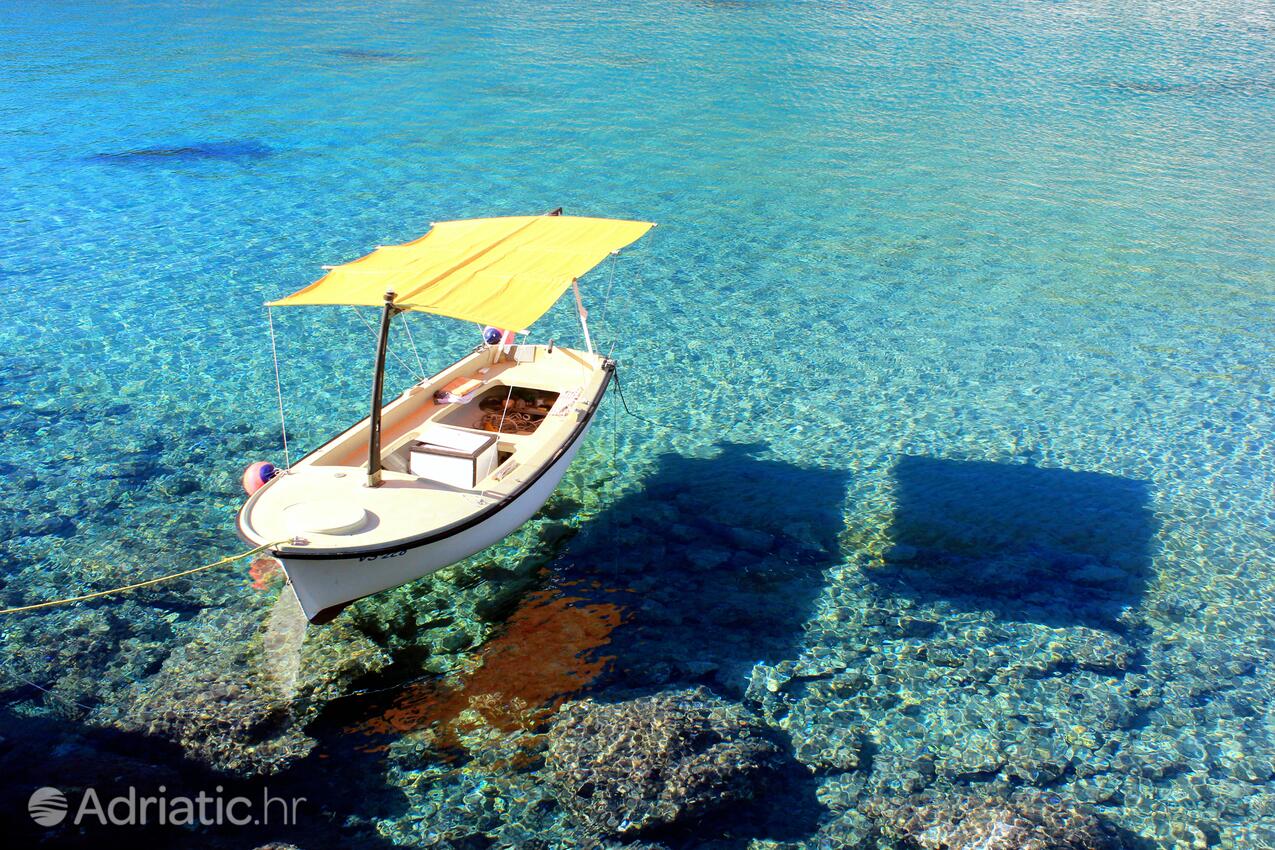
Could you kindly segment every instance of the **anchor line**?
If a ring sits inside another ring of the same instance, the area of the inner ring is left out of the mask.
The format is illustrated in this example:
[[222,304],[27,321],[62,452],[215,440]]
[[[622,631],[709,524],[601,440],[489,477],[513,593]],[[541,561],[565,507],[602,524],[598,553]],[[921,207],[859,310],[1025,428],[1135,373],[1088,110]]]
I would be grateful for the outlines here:
[[624,396],[618,370],[618,368],[613,371],[613,375],[615,379],[617,393],[620,399],[625,412],[629,415],[638,420],[657,427],[672,427],[665,424],[650,419],[635,413],[630,409]]

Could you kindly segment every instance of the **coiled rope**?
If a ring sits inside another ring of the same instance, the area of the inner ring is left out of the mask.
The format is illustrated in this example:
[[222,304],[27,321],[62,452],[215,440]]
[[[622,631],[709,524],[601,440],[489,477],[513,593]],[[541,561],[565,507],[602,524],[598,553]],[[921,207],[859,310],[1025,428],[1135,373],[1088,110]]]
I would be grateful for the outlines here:
[[280,545],[285,541],[260,545],[247,551],[230,556],[210,564],[155,578],[97,592],[22,606],[0,609],[0,615],[29,611],[89,600],[157,584],[223,566]]

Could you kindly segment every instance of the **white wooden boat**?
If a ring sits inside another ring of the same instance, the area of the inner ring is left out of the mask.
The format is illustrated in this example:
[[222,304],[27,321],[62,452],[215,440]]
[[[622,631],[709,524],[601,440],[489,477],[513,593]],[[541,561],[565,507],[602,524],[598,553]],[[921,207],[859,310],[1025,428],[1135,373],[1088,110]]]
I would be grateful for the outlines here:
[[[313,622],[327,622],[353,600],[409,582],[497,543],[532,517],[555,489],[593,421],[614,370],[613,361],[593,352],[576,278],[650,229],[649,223],[550,215],[439,223],[416,242],[385,248],[331,271],[313,285],[269,306],[301,304],[381,304],[382,310],[370,415],[254,490],[238,514],[238,533],[252,545],[271,545],[305,614]],[[512,334],[495,331],[494,340],[382,406],[385,357],[393,316],[405,310],[432,312],[499,328],[527,328],[573,286],[587,350],[548,345],[512,344]]]

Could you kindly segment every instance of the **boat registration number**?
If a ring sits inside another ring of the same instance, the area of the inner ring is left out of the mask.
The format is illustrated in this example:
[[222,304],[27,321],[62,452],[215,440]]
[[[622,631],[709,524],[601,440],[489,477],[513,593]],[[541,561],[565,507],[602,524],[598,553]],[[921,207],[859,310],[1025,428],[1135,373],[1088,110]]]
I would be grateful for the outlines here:
[[401,556],[406,554],[407,548],[391,552],[371,555],[359,556],[358,561],[361,562],[387,559]]

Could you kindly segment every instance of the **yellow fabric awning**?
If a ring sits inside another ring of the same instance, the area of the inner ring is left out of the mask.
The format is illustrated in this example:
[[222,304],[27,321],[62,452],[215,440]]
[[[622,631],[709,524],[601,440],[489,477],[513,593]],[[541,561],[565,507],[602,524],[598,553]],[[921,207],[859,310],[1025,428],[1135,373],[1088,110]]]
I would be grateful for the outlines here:
[[386,291],[395,291],[394,305],[516,331],[529,327],[550,308],[573,282],[612,253],[635,241],[654,225],[646,222],[565,216],[523,216],[465,220],[435,223],[425,236],[403,245],[381,247],[365,257],[334,268],[316,282],[283,299],[271,302],[271,306],[312,305],[383,305]]

